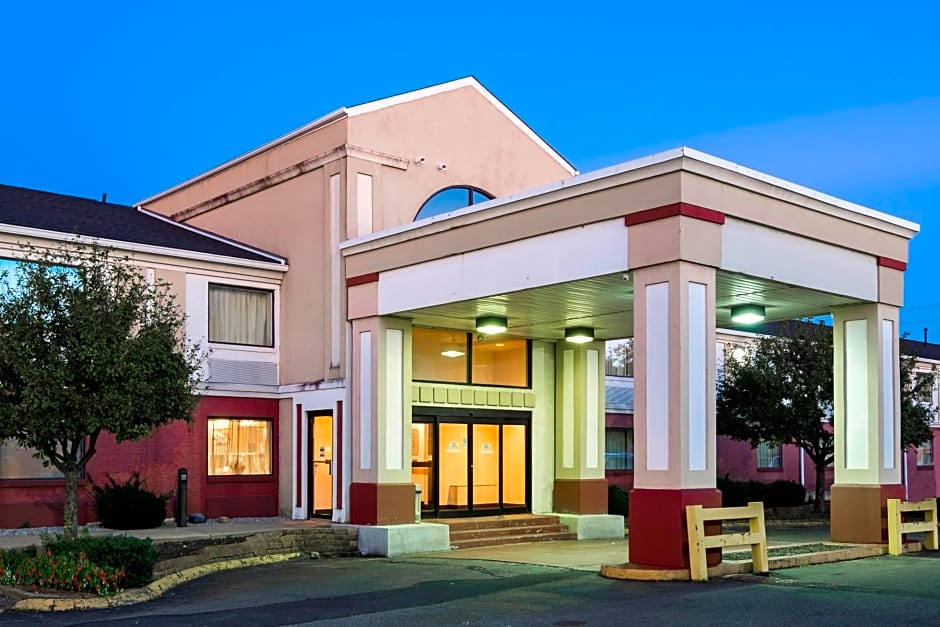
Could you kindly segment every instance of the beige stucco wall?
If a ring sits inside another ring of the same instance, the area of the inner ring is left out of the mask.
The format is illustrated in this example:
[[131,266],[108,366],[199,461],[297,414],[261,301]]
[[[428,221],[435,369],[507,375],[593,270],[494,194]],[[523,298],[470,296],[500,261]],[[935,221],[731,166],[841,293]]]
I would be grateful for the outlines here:
[[309,133],[226,168],[209,176],[202,178],[146,204],[147,209],[167,215],[173,214],[232,191],[247,184],[263,179],[301,162],[329,152],[345,144],[347,132],[347,120],[343,118]]
[[[382,200],[380,213],[375,221],[375,230],[412,222],[421,204],[437,191],[453,185],[472,185],[498,197],[566,178],[571,175],[560,164],[474,89],[470,86],[356,116],[349,120],[349,144],[378,152],[403,157],[411,162],[406,172],[384,166],[380,188],[374,197]],[[421,155],[428,161],[419,166],[413,162]],[[439,171],[438,164],[447,164],[446,171]]]
[[[349,213],[357,210],[357,173],[372,176],[372,231],[411,222],[424,200],[443,187],[460,184],[474,185],[496,195],[504,195],[565,178],[565,168],[474,89],[467,87],[336,121],[192,183],[146,204],[146,208],[168,215],[177,215],[188,223],[287,257],[291,267],[282,286],[280,318],[281,384],[304,383],[345,377],[343,339],[334,337],[330,302],[340,299],[340,317],[345,320],[345,271],[341,266],[337,278],[331,275],[332,262],[329,176],[341,173],[339,240],[358,235],[350,230]],[[331,341],[340,345],[340,368],[335,367],[331,355]],[[303,174],[290,170],[303,162],[309,170]],[[420,153],[428,162],[418,167],[413,161]],[[437,169],[437,163],[448,163],[446,172]],[[334,263],[342,264],[337,252]]]
[[311,382],[331,378],[328,316],[330,295],[328,273],[330,254],[326,247],[328,218],[323,208],[325,202],[324,169],[321,168],[226,205],[221,209],[201,214],[190,220],[190,224],[226,235],[287,256],[291,269],[286,275],[281,289],[280,348],[281,353],[280,384]]

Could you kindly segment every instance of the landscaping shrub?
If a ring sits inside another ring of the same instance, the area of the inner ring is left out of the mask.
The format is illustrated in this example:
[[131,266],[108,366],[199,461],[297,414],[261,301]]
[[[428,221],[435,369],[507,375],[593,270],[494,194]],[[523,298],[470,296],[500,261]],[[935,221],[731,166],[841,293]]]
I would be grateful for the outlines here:
[[722,506],[727,507],[745,506],[750,502],[763,502],[765,508],[776,507],[791,507],[803,505],[805,501],[806,491],[802,485],[796,482],[783,480],[778,480],[768,484],[757,481],[737,481],[725,476],[717,479],[717,487],[722,493]]
[[778,480],[764,486],[764,497],[765,507],[794,507],[803,505],[806,501],[806,489],[800,484],[796,482],[784,480]]
[[141,587],[152,580],[153,568],[158,558],[158,552],[151,539],[125,536],[97,537],[87,536],[72,540],[68,540],[58,537],[45,541],[45,547],[53,556],[78,556],[84,554],[94,564],[105,569],[120,570],[124,572],[123,584],[127,587]]
[[92,490],[95,511],[99,521],[104,527],[123,530],[156,528],[162,525],[166,517],[166,508],[170,494],[159,495],[147,489],[136,470],[126,482],[120,484],[107,474],[108,483],[102,486],[93,485]]
[[8,565],[5,560],[0,567],[0,584],[5,585],[28,586],[83,592],[93,592],[101,596],[111,595],[120,590],[125,579],[124,570],[96,565],[83,553],[76,555],[54,555],[50,550],[19,561],[14,565]]
[[629,493],[614,485],[610,485],[608,489],[608,514],[621,515],[625,517],[629,517]]

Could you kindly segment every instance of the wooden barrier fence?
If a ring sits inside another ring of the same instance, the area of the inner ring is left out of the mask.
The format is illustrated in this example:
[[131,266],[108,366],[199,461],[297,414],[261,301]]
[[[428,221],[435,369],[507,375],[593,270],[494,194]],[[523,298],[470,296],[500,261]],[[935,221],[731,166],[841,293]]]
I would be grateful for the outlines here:
[[[888,521],[888,542],[890,555],[899,555],[903,553],[903,534],[921,532],[925,533],[925,548],[929,550],[938,550],[937,505],[936,499],[929,499],[917,502],[906,502],[899,499],[887,499]],[[910,512],[924,512],[926,520],[918,521],[904,522],[902,514]]]
[[[747,546],[751,548],[754,573],[769,573],[769,565],[763,504],[759,502],[751,502],[745,507],[713,508],[706,509],[699,505],[686,506],[691,579],[695,581],[707,581],[708,577],[706,555],[706,550],[710,548],[718,548]],[[705,522],[724,521],[747,520],[749,524],[749,532],[705,536]]]

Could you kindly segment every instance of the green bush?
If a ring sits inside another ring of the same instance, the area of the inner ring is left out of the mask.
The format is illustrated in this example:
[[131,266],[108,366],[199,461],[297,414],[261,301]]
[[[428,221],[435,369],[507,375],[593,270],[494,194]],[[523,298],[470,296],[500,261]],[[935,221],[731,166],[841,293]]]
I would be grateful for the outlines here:
[[62,555],[55,555],[49,551],[18,561],[14,566],[5,564],[0,565],[0,584],[5,585],[27,586],[84,592],[94,592],[101,596],[109,596],[120,590],[125,580],[125,573],[121,569],[98,566],[85,553]]
[[166,509],[170,494],[159,495],[147,489],[136,470],[129,479],[122,484],[117,483],[112,476],[106,475],[109,482],[102,486],[93,485],[92,490],[95,511],[99,522],[106,528],[125,530],[136,529],[147,529],[161,527],[166,517]]
[[153,568],[158,558],[158,552],[150,538],[136,538],[127,536],[91,537],[87,536],[72,540],[68,540],[58,537],[45,542],[46,549],[54,556],[76,556],[85,554],[92,563],[105,569],[122,570],[125,576],[123,583],[127,587],[140,587],[152,581]]
[[764,492],[765,496],[765,506],[770,507],[794,507],[803,505],[806,501],[806,489],[800,484],[796,482],[784,480],[777,480],[765,486]]
[[610,485],[608,489],[608,514],[621,515],[625,517],[629,517],[629,493],[614,485]]
[[8,572],[15,571],[23,563],[36,555],[35,549],[31,548],[25,548],[0,550],[0,568],[4,569]]
[[763,502],[765,508],[776,507],[790,507],[804,505],[807,490],[797,482],[782,480],[778,480],[768,484],[757,481],[737,481],[725,476],[717,479],[717,487],[722,493],[722,506],[727,507],[743,506],[750,502]]

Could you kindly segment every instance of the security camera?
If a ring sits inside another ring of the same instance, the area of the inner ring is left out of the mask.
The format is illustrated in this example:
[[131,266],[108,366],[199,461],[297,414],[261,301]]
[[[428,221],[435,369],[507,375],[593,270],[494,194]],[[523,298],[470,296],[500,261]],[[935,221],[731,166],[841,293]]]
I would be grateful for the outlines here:
[[449,166],[445,163],[440,163],[437,165],[437,169],[442,172],[446,171],[448,167]]
[[427,157],[422,155],[419,155],[415,157],[415,164],[418,165],[422,165],[427,162]]

